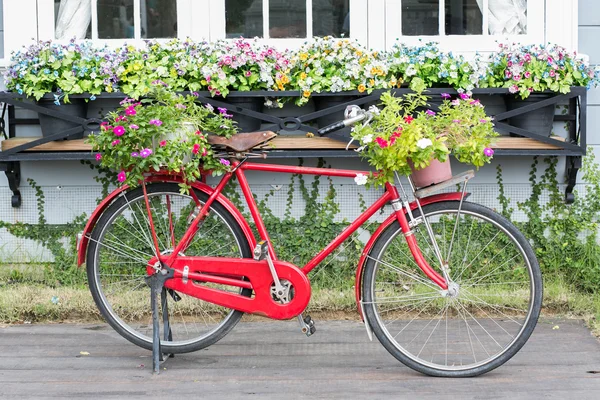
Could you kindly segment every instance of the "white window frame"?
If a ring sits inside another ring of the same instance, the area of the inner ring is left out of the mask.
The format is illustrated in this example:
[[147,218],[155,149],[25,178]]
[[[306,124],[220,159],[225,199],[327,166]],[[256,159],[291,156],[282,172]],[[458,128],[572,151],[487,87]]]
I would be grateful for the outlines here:
[[[370,7],[369,14],[374,13],[383,14],[378,18],[384,20],[385,32],[384,44],[377,47],[390,49],[396,41],[396,38],[403,43],[411,45],[432,41],[440,43],[440,49],[464,53],[493,51],[497,49],[497,42],[518,42],[523,44],[532,43],[545,43],[545,0],[527,0],[527,34],[521,35],[488,35],[488,14],[483,12],[483,35],[445,35],[445,0],[439,0],[439,35],[402,36],[402,0],[369,0],[369,4],[378,3],[378,8]],[[484,11],[488,9],[488,0],[483,0]]]
[[[211,0],[209,5],[207,0],[202,0],[197,3],[203,3],[208,6],[209,13],[200,14],[198,11],[193,10],[195,18],[206,16],[203,20],[197,22],[201,24],[204,23],[209,27],[208,38],[212,41],[226,38],[226,29],[225,0]],[[355,39],[362,44],[367,45],[367,24],[365,18],[368,9],[366,0],[349,0],[350,18],[350,39]],[[268,23],[263,23],[263,38],[258,38],[261,43],[272,45],[282,49],[284,48],[293,49],[299,48],[308,38],[312,38],[312,0],[306,0],[307,6],[306,10],[307,30],[307,38],[268,38]],[[269,0],[263,0],[263,21],[269,22]]]
[[[95,43],[102,44],[106,44],[112,47],[117,47],[125,43],[136,45],[141,44],[144,40],[153,39],[162,42],[170,40],[172,38],[141,38],[141,0],[133,0],[134,10],[134,38],[112,39],[108,39],[98,38],[97,21],[98,17],[97,4],[98,0],[91,0],[92,39]],[[38,0],[37,9],[38,7],[38,35],[40,40],[48,40],[59,41],[55,39],[55,19],[54,0]],[[191,5],[194,0],[176,0],[177,6],[177,38],[185,38],[191,36],[191,32],[192,20],[188,12],[191,8]]]

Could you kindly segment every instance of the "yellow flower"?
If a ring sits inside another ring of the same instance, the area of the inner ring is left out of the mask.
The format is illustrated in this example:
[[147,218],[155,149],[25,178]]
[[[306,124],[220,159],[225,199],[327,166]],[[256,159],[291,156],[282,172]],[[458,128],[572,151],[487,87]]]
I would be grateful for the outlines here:
[[300,53],[299,56],[301,61],[306,61],[308,59],[308,55],[305,53]]
[[372,53],[373,57],[377,57],[378,56],[378,52],[376,51],[375,51]]
[[314,134],[312,132],[308,132],[304,135],[308,138],[310,138],[314,137]]
[[283,84],[279,81],[277,83],[278,88],[283,91],[284,89],[284,88]]
[[360,84],[358,87],[358,91],[361,93],[363,93],[366,89],[365,85],[364,84]]
[[288,76],[287,75],[283,75],[281,78],[281,82],[284,84],[286,84],[290,82],[290,80]]
[[133,64],[133,69],[134,71],[138,71],[141,70],[141,66],[142,67],[140,63],[137,62]]
[[304,91],[303,92],[303,96],[307,98],[310,96],[311,92],[307,90],[306,90]]
[[107,91],[105,92],[111,93],[113,90],[112,86],[106,86],[105,90]]
[[378,73],[378,69],[377,67],[373,67],[371,70],[371,74],[373,75],[377,75]]
[[367,60],[367,58],[365,57],[361,57],[363,58],[360,58],[359,62],[361,65],[365,63]]
[[361,57],[363,53],[361,52],[363,51],[357,50],[355,53],[357,57]]
[[389,83],[389,86],[392,87],[396,85],[396,80],[392,79]]
[[304,72],[303,71],[300,75],[300,78],[303,80],[307,78],[307,74]]
[[375,81],[374,79],[370,79],[369,82],[371,86],[375,86]]

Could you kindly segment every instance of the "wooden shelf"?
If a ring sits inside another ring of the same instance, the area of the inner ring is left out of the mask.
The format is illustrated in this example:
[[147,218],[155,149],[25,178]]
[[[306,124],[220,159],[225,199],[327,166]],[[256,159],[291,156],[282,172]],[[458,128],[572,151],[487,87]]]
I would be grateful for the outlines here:
[[[270,142],[274,149],[281,150],[336,150],[345,149],[347,144],[330,138],[322,137],[318,137],[308,138],[304,136],[278,136]],[[559,146],[543,143],[530,138],[501,136],[496,138],[492,146],[495,149],[506,149],[510,150],[523,149],[555,150],[560,148]],[[26,150],[28,152],[57,152],[80,151],[93,151],[90,144],[85,143],[85,139],[77,139],[75,140],[65,140],[46,143]],[[30,142],[40,138],[38,137],[24,137],[20,138],[12,138],[0,142],[0,149],[4,151]],[[564,138],[555,137],[556,140],[564,141]]]

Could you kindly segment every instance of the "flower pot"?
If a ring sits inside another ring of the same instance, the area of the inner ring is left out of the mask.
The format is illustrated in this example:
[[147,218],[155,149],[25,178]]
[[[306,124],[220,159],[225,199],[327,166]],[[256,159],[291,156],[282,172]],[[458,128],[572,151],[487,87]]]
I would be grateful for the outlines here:
[[[84,99],[71,99],[71,103],[63,103],[59,105],[55,104],[53,99],[40,99],[37,104],[51,110],[55,110],[62,113],[77,117],[86,118],[87,108],[87,104]],[[48,136],[79,126],[79,124],[41,113],[38,113],[41,131],[43,136]],[[66,138],[67,140],[83,138],[83,131],[79,133]]]
[[[510,124],[518,128],[524,129],[539,135],[549,137],[552,130],[555,111],[555,105],[550,105],[515,117],[510,117]],[[548,98],[548,95],[540,94],[532,94],[528,98],[523,99],[512,96],[508,96],[506,99],[507,109],[511,111]],[[512,134],[510,135],[519,137],[522,135]]]
[[261,112],[263,107],[264,99],[263,97],[228,97],[224,100],[233,106],[227,109],[233,116],[232,120],[236,121],[241,132],[250,132],[260,130],[262,120],[240,114],[241,108],[247,109],[252,111]]
[[[352,96],[315,96],[314,99],[315,107],[316,111],[320,111],[341,104],[355,100],[358,97]],[[316,119],[319,128],[323,128],[327,126],[338,122],[344,119],[344,109],[339,111],[323,116]],[[334,132],[339,135],[340,134],[349,135],[351,127],[348,127]]]
[[[192,134],[197,130],[196,126],[190,122],[185,121],[181,123],[181,129],[175,132],[170,132],[165,134],[158,137],[154,137],[152,141],[153,151],[156,152],[156,149],[160,146],[160,142],[164,140],[171,141],[175,140],[180,141],[186,140],[187,137]],[[190,149],[190,154],[184,156],[182,160],[184,165],[191,161],[192,154]]]
[[445,162],[440,162],[436,159],[433,159],[427,167],[418,170],[414,168],[413,164],[409,160],[409,165],[411,168],[411,178],[415,186],[419,188],[425,187],[445,181],[452,178],[451,164],[448,156]]

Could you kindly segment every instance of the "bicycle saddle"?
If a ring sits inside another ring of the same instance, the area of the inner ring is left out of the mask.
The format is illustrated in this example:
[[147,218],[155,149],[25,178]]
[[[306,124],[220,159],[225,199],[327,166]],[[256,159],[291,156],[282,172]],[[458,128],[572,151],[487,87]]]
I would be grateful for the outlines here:
[[207,138],[209,143],[214,146],[220,146],[225,147],[236,152],[244,152],[265,143],[278,135],[271,131],[257,131],[255,132],[246,132],[234,134],[233,136],[228,139],[224,137],[209,134]]

